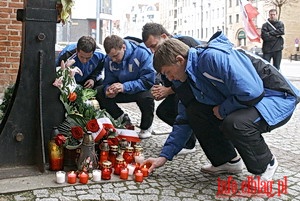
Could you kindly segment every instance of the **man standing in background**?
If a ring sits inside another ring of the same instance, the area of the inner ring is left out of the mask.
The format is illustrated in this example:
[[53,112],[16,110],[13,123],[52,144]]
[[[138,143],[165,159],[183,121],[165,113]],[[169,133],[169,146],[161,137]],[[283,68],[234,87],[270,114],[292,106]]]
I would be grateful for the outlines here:
[[280,65],[282,57],[282,52],[284,41],[283,37],[281,37],[285,34],[284,31],[284,24],[280,21],[277,18],[277,10],[272,8],[269,12],[269,19],[263,24],[261,32],[261,37],[263,41],[262,52],[263,50],[263,58],[268,61],[270,62],[271,58],[273,59],[273,66],[275,66],[279,71],[280,69]]

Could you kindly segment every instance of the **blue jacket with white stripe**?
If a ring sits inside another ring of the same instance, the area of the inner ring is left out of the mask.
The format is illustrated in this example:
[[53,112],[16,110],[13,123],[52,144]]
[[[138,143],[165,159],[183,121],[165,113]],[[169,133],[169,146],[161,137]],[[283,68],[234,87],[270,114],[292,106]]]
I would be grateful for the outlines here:
[[[261,58],[243,50],[236,50],[223,33],[217,32],[209,41],[207,48],[196,49],[192,48],[189,51],[186,67],[186,71],[194,95],[197,101],[209,105],[220,105],[219,111],[220,115],[224,118],[231,113],[240,109],[254,106],[259,112],[264,119],[270,126],[275,125],[292,115],[299,100],[300,92],[286,79],[277,70],[277,69]],[[191,128],[187,123],[183,124],[175,124],[164,146],[160,155],[170,160],[181,150],[185,143],[189,139],[191,132]],[[176,119],[177,122],[187,122],[187,118],[185,112],[185,107],[179,102],[179,113]],[[175,81],[174,85],[179,85]]]
[[104,72],[105,74],[103,83],[104,87],[104,90],[112,84],[118,82],[123,84],[124,89],[124,93],[130,94],[134,94],[143,91],[149,90],[154,84],[156,72],[153,66],[153,56],[149,49],[142,43],[138,45],[133,42],[124,39],[125,44],[126,48],[122,62],[120,63],[113,62],[109,56],[106,57],[104,63]]

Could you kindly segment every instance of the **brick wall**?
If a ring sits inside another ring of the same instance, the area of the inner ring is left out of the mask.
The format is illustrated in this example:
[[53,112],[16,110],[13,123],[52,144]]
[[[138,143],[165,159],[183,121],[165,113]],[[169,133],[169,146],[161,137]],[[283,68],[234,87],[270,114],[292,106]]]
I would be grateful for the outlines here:
[[2,94],[8,85],[15,83],[18,70],[19,66],[21,49],[22,33],[22,23],[16,20],[16,15],[17,9],[23,9],[23,0],[1,0],[0,3],[0,94]]

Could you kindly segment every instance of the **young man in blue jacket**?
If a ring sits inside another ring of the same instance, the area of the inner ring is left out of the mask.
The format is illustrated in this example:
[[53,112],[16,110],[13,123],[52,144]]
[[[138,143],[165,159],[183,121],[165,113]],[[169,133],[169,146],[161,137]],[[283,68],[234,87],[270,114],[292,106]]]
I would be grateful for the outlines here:
[[104,48],[107,54],[104,63],[105,74],[103,82],[103,86],[98,89],[97,98],[100,104],[101,109],[105,109],[113,118],[119,120],[124,123],[131,124],[130,119],[117,104],[118,103],[136,102],[141,112],[141,120],[139,138],[150,138],[152,130],[151,127],[154,115],[154,100],[150,90],[154,83],[156,73],[153,67],[153,56],[149,50],[145,47],[143,43],[139,45],[116,35],[112,35],[105,38],[104,43]]
[[[167,79],[164,75],[156,75],[160,78],[159,83],[157,83],[153,86],[151,91],[154,97],[157,101],[163,100],[159,105],[156,110],[156,115],[162,120],[169,125],[173,127],[175,120],[178,113],[178,91],[177,95],[174,88],[172,82]],[[158,45],[167,39],[171,38],[175,38],[183,42],[190,47],[195,47],[204,43],[189,36],[172,35],[160,24],[152,22],[145,24],[142,29],[142,37],[143,41],[148,48],[154,53]],[[195,147],[196,139],[194,135],[191,135],[190,139],[186,143],[185,147],[177,154],[185,154],[193,152],[196,150]],[[186,94],[186,90],[182,93]]]
[[77,43],[66,46],[60,53],[56,61],[56,66],[60,66],[62,60],[66,62],[69,59],[75,59],[73,66],[77,66],[82,72],[83,76],[76,74],[75,77],[76,82],[86,88],[94,88],[101,85],[103,80],[102,78],[103,64],[105,53],[96,46],[96,42],[92,37],[88,36],[82,36]]
[[299,101],[299,91],[272,66],[264,60],[248,53],[234,49],[232,44],[222,32],[218,32],[209,40],[207,48],[194,49],[177,40],[171,39],[167,40],[160,45],[154,55],[154,65],[157,71],[167,76],[167,78],[180,86],[181,82],[188,82],[193,92],[195,99],[181,105],[176,121],[181,122],[188,119],[188,124],[175,123],[172,132],[169,136],[158,158],[149,158],[144,163],[153,163],[149,170],[162,166],[168,160],[172,160],[173,156],[184,146],[184,142],[189,138],[188,131],[192,129],[211,164],[205,165],[201,168],[202,172],[211,174],[230,173],[239,173],[242,169],[242,159],[248,171],[256,176],[260,176],[260,180],[268,181],[272,179],[278,165],[276,158],[271,152],[261,133],[268,132],[283,125],[289,121]]

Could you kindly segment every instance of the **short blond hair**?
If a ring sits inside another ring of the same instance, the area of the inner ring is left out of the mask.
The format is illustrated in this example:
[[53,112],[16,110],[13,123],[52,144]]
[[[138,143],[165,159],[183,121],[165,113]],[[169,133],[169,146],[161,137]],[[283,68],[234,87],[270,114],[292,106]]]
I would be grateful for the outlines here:
[[155,51],[154,55],[153,62],[155,69],[157,72],[161,72],[161,68],[166,65],[172,65],[177,63],[176,57],[179,55],[187,59],[189,48],[189,46],[177,39],[171,38],[167,40],[158,45],[158,49]]

